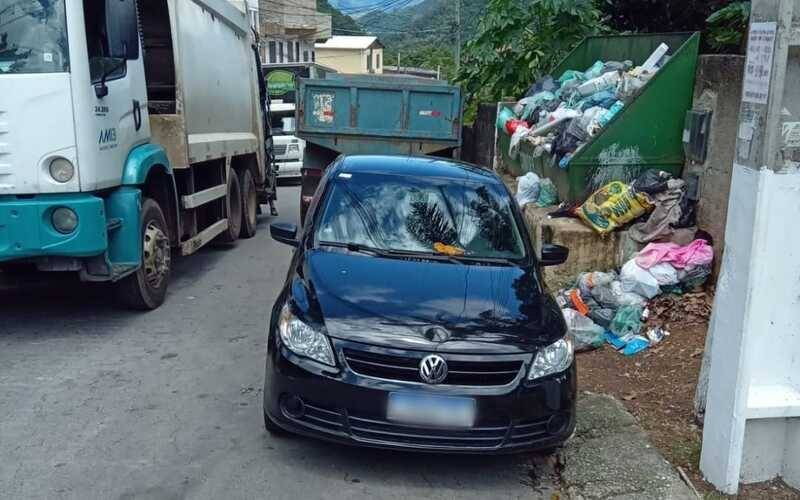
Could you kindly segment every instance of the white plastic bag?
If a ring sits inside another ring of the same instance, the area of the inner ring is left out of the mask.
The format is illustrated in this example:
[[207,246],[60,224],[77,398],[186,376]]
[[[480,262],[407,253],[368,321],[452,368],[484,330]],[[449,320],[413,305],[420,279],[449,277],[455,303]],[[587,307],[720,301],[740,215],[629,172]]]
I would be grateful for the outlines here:
[[637,293],[624,291],[621,281],[613,281],[609,286],[595,286],[591,291],[592,297],[603,306],[609,308],[616,309],[622,306],[629,305],[642,305],[646,302],[645,298]]
[[517,190],[516,199],[520,207],[524,208],[525,204],[537,202],[540,188],[540,179],[538,175],[532,172],[529,172],[524,175],[517,178]]
[[508,153],[510,158],[513,159],[517,158],[519,151],[519,147],[521,139],[530,133],[530,129],[526,127],[519,125],[516,129],[512,135],[510,140],[509,151]]
[[572,336],[575,346],[576,351],[588,350],[602,346],[604,342],[603,336],[605,329],[595,323],[589,318],[580,314],[576,310],[569,308],[563,308],[562,313],[568,328],[568,333]]
[[636,264],[635,259],[630,259],[622,268],[620,274],[620,280],[622,284],[622,290],[625,292],[633,292],[649,299],[653,298],[660,293],[660,288],[659,283],[654,276],[647,271]]
[[655,278],[660,285],[674,285],[680,282],[678,272],[671,264],[664,262],[665,263],[660,263],[653,266],[647,271]]

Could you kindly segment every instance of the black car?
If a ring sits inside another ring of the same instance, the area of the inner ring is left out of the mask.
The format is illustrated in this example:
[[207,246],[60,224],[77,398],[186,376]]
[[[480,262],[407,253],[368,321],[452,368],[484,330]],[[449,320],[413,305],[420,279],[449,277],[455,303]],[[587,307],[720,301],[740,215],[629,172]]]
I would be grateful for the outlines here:
[[287,431],[344,443],[385,448],[455,452],[509,452],[557,447],[572,434],[575,423],[576,375],[572,343],[558,305],[543,286],[540,267],[564,262],[568,249],[548,244],[536,258],[520,210],[502,181],[492,172],[469,164],[427,157],[355,156],[340,158],[325,172],[301,232],[292,224],[272,224],[272,238],[297,247],[284,287],[273,308],[269,327],[264,399],[264,424],[270,432]]

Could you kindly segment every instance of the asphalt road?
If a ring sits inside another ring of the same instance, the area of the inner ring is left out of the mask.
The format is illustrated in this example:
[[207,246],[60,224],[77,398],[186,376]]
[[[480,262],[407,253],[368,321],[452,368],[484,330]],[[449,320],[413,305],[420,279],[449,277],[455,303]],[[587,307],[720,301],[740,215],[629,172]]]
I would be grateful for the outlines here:
[[[297,437],[273,438],[263,430],[261,402],[265,354],[265,327],[269,308],[286,275],[291,250],[268,237],[269,217],[262,215],[257,236],[228,248],[210,248],[176,262],[170,292],[164,307],[146,314],[118,310],[105,286],[88,286],[69,279],[0,287],[0,498],[150,499],[193,498],[225,499],[452,498],[549,498],[552,486],[546,458],[527,455],[493,457],[404,454],[344,447]],[[278,220],[295,221],[298,217],[298,188],[281,187]]]

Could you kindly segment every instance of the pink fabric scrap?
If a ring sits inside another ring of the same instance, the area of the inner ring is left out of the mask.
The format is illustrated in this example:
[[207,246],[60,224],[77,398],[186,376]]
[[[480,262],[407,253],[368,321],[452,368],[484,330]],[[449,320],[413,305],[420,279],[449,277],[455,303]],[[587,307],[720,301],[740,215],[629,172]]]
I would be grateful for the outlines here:
[[685,246],[681,246],[671,242],[663,243],[650,243],[643,250],[639,252],[635,259],[637,264],[644,269],[649,269],[659,263],[668,263],[678,269],[690,269],[700,265],[705,265],[710,263],[713,258],[713,248],[704,240],[697,239]]

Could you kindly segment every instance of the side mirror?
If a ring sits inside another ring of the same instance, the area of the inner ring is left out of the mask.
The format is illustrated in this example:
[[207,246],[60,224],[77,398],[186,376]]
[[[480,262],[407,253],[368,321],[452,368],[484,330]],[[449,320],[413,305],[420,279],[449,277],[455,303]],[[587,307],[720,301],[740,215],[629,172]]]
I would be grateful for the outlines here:
[[270,233],[272,238],[276,241],[295,247],[299,245],[299,242],[297,238],[298,228],[295,224],[287,223],[274,223],[270,225]]
[[138,18],[135,0],[105,0],[105,8],[107,32],[109,47],[109,57],[116,59],[131,60],[139,59],[139,45]]
[[560,245],[550,244],[543,244],[541,252],[540,264],[543,266],[554,266],[562,264],[566,261],[569,255],[569,248]]

